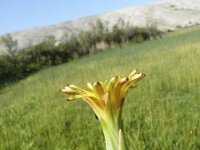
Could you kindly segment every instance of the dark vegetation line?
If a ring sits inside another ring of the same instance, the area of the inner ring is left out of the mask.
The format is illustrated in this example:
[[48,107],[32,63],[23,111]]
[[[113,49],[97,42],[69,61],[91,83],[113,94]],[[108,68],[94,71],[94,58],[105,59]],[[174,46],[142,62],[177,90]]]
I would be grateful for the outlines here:
[[75,58],[81,57],[90,53],[96,52],[101,50],[125,43],[136,43],[145,41],[160,37],[161,37],[163,33],[152,27],[147,28],[131,27],[128,26],[124,27],[120,27],[117,25],[113,26],[111,31],[102,24],[104,23],[97,21],[95,26],[92,26],[90,31],[83,31],[77,36],[70,36],[66,34],[63,35],[61,43],[57,44],[54,36],[49,36],[42,42],[34,46],[30,46],[17,52],[17,41],[13,40],[12,36],[8,34],[4,36],[1,40],[6,48],[8,53],[0,56],[0,87],[3,87],[8,84],[23,78],[39,70],[44,67],[49,66],[58,65],[72,60]]

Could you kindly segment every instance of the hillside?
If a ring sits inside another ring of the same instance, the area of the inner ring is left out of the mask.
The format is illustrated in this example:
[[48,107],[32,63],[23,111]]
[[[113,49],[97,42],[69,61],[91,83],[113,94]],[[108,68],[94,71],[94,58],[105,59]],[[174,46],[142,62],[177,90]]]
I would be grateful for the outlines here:
[[199,57],[200,59],[200,27],[190,29],[180,30],[167,35],[161,39],[146,42],[139,44],[133,44],[125,45],[120,48],[111,49],[58,66],[43,70],[17,83],[5,88],[0,91],[0,149],[7,149],[11,150],[18,149],[22,150],[33,149],[87,150],[99,150],[104,148],[103,135],[99,124],[90,108],[83,101],[67,102],[65,96],[57,91],[68,83],[80,85],[84,85],[88,82],[94,82],[98,80],[108,80],[113,76],[117,74],[127,74],[133,69],[138,68],[140,72],[144,72],[146,77],[139,85],[136,89],[130,90],[126,100],[124,112],[125,130],[127,137],[130,150],[158,149],[169,150],[197,150],[200,146],[200,100],[200,72],[199,68],[200,64]]
[[[116,24],[120,26],[127,26],[125,25],[143,27],[156,26],[160,30],[165,31],[169,30],[173,30],[177,28],[183,28],[200,24],[200,0],[168,0],[166,1],[162,1],[155,3],[139,6],[135,6],[121,9],[94,16],[91,16],[83,18],[72,20],[57,24],[48,26],[29,29],[12,33],[11,32],[12,37],[18,41],[18,49],[20,49],[32,45],[34,45],[40,42],[45,38],[49,36],[55,36],[57,43],[59,43],[63,35],[69,34],[69,36],[73,34],[77,34],[81,31],[85,31],[90,29],[92,25],[94,25],[99,19],[103,22],[106,27],[111,28]],[[3,53],[4,49],[2,44],[0,44],[0,54]]]

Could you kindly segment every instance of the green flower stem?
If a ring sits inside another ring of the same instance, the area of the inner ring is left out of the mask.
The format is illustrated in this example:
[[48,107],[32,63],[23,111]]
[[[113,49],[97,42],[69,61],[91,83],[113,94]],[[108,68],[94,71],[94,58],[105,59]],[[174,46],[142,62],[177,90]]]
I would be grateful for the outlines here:
[[107,114],[106,118],[100,119],[100,121],[103,131],[105,139],[106,145],[106,149],[109,150],[128,150],[124,137],[123,130],[123,125],[121,117],[121,111],[120,111],[117,116],[115,112],[115,116],[110,115],[108,116]]

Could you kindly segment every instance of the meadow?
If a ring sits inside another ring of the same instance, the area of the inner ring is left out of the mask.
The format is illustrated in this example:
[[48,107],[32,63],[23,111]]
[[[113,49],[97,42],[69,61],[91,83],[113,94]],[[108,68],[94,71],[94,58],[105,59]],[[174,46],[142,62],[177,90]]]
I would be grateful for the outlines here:
[[58,91],[67,83],[72,83],[83,87],[88,82],[94,82],[100,80],[107,80],[116,75],[127,75],[135,68],[146,74],[145,80],[140,81],[137,88],[130,90],[126,98],[123,113],[125,134],[130,150],[196,150],[200,149],[200,27],[194,27],[192,28],[179,30],[173,33],[166,34],[163,38],[136,44],[129,44],[99,52],[62,65],[57,66],[44,69],[18,82],[1,89],[0,94],[0,150],[101,150],[105,149],[103,134],[99,123],[90,107],[81,100],[70,102],[66,101],[67,97]]

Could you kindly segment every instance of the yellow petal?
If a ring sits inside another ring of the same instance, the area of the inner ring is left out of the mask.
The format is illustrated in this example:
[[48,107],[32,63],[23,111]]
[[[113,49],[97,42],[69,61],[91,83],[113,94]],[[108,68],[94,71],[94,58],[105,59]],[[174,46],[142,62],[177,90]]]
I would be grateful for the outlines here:
[[87,83],[87,87],[92,90],[94,89],[91,83]]
[[135,75],[137,70],[136,69],[134,70],[130,73],[129,78],[130,78]]
[[100,114],[96,112],[98,112],[103,111],[105,107],[105,102],[102,100],[98,100],[92,97],[84,97],[83,100],[87,102],[90,106],[96,113],[97,114],[99,115]]
[[131,78],[129,80],[127,84],[128,89],[129,88],[132,87],[136,87],[136,83],[140,80],[142,80],[145,76],[146,75],[142,73],[138,73],[136,74]]
[[102,83],[98,81],[98,83],[97,81],[94,85],[97,93],[100,97],[100,98],[104,98],[103,97],[105,93],[105,92],[104,88],[103,83]]
[[114,93],[116,93],[115,98],[116,96],[116,108],[120,107],[124,98],[124,92],[125,94],[124,87],[126,87],[126,83],[130,80],[129,79],[128,77],[123,77],[125,78],[122,78],[116,88],[116,92]]
[[110,102],[114,104],[112,105],[115,105],[116,97],[116,88],[119,82],[120,78],[119,76],[116,76],[110,80],[109,87],[109,92],[108,90],[109,94],[109,100],[113,102]]
[[84,92],[83,89],[82,89],[79,87],[71,84],[67,86],[75,91],[80,92]]
[[69,100],[69,101],[83,98],[83,95],[72,95],[70,96],[69,96],[67,100]]
[[145,76],[146,75],[142,73],[138,73],[136,74],[130,78],[130,82],[136,82],[144,78]]
[[122,84],[126,83],[128,81],[128,77],[125,77],[121,79],[120,82]]
[[60,89],[60,92],[67,94],[73,94],[78,93],[72,89],[67,85],[62,89]]

